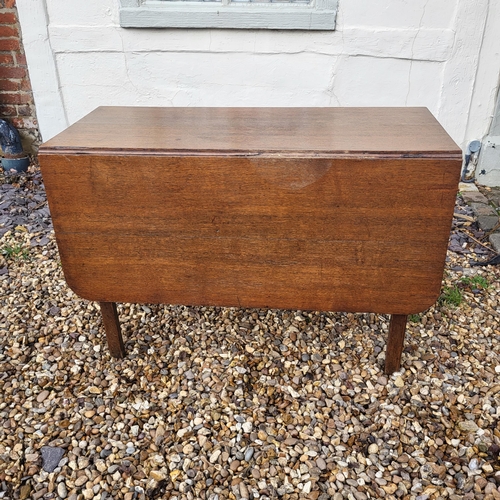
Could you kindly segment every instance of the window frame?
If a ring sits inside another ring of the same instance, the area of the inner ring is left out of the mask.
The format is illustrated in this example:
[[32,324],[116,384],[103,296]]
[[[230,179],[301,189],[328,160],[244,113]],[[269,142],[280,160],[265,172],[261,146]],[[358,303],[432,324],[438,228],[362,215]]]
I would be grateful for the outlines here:
[[336,18],[338,0],[312,0],[308,3],[264,2],[248,2],[225,0],[213,1],[155,0],[120,0],[120,26],[126,28],[206,28],[251,29],[299,30],[334,30]]

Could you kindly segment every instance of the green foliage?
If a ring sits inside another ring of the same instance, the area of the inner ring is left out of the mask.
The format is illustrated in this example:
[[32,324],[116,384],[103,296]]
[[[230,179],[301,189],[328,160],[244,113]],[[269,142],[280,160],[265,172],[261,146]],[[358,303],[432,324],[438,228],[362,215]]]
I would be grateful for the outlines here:
[[5,259],[19,260],[21,259],[26,260],[29,254],[29,250],[25,248],[19,244],[13,246],[13,245],[6,244],[0,249],[0,253],[5,257]]
[[457,284],[452,287],[444,286],[437,303],[442,306],[453,306],[458,307],[463,301],[464,298],[463,289],[482,290],[486,290],[491,286],[483,276],[477,275],[473,276],[462,277]]
[[463,299],[463,294],[460,288],[456,286],[450,287],[445,286],[443,289],[441,294],[437,302],[441,305],[453,306],[458,307],[462,303]]
[[490,285],[486,279],[482,276],[474,276],[472,277],[465,277],[461,278],[461,283],[472,288],[481,289],[485,290],[489,288]]
[[423,314],[410,314],[408,317],[409,321],[413,323],[418,323],[421,321],[422,315]]

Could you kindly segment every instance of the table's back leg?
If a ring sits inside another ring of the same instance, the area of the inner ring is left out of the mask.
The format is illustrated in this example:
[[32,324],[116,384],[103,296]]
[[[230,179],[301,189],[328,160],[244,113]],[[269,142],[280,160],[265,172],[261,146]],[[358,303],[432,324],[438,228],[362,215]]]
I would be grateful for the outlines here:
[[125,349],[121,333],[117,311],[116,304],[115,302],[99,302],[108,345],[111,356],[118,358],[123,358],[125,355]]
[[390,321],[389,331],[386,351],[385,370],[385,374],[391,374],[400,369],[401,363],[401,357],[403,348],[407,319],[407,315],[392,315]]

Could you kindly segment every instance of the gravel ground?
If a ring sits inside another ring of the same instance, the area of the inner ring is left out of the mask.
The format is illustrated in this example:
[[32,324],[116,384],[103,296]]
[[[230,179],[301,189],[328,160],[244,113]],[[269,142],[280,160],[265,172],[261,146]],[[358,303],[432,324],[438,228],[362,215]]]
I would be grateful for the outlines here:
[[437,305],[409,322],[401,372],[389,377],[382,373],[388,318],[384,315],[123,304],[118,307],[129,355],[122,362],[111,359],[108,353],[97,305],[78,298],[65,286],[39,174],[35,166],[29,175],[0,180],[0,331],[0,499],[252,499],[416,499],[500,499],[500,269],[494,266],[470,267],[470,260],[484,260],[492,254],[467,236],[482,240],[468,209],[458,200],[445,277],[443,297]]

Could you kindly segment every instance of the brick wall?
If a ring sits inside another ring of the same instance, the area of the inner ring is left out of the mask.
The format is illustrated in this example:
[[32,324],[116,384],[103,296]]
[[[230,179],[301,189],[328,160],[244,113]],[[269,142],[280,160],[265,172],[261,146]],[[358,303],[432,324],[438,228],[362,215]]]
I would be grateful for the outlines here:
[[36,118],[36,113],[22,41],[15,0],[0,0],[0,118],[7,120],[18,129],[26,152],[30,153],[36,152],[41,139]]

